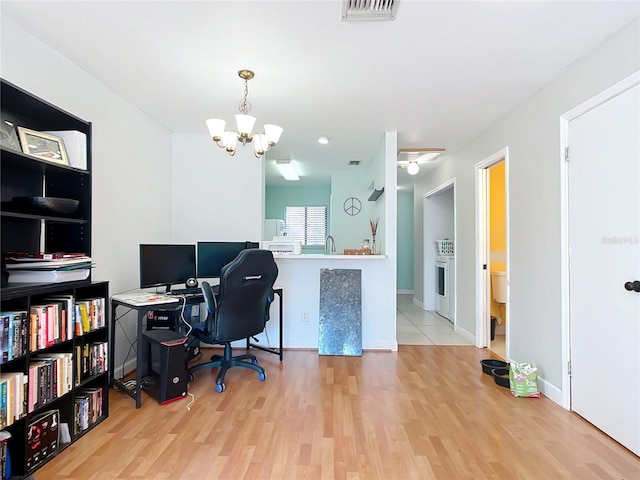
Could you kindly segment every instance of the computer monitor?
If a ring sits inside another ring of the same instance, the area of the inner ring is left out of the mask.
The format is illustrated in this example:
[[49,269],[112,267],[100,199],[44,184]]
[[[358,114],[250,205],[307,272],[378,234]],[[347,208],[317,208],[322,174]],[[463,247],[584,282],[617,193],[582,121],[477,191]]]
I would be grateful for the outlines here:
[[196,277],[196,252],[195,245],[179,244],[140,244],[140,288],[166,286],[166,291],[170,291],[171,285],[185,283],[187,279]]
[[222,267],[234,260],[241,251],[248,248],[259,248],[259,243],[246,241],[247,242],[197,242],[197,274],[198,278],[220,278]]

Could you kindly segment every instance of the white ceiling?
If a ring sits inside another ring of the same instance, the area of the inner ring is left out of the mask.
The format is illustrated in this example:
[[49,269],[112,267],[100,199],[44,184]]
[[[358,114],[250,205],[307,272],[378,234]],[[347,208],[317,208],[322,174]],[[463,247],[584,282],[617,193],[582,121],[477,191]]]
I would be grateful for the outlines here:
[[[243,84],[236,72],[249,67],[257,74],[249,83],[249,98],[257,127],[273,122],[285,128],[280,142],[267,156],[267,184],[288,184],[275,172],[274,159],[294,159],[302,176],[299,186],[327,182],[332,169],[365,168],[387,131],[398,131],[398,147],[445,147],[449,153],[461,147],[604,41],[640,15],[640,1],[434,1],[400,0],[395,21],[342,22],[340,0],[296,1],[0,1],[0,11],[141,110],[174,132],[206,132],[204,120],[216,116],[231,122],[243,93]],[[403,169],[398,176],[400,184],[409,184],[413,179]],[[324,147],[315,141],[323,134],[332,141]],[[361,168],[346,166],[351,160],[362,160]],[[423,167],[417,177],[429,173]]]

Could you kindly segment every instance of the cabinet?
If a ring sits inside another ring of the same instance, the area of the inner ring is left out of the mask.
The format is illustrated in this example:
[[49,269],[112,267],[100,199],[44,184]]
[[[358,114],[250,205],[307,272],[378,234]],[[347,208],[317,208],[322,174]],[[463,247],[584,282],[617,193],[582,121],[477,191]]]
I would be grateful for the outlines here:
[[[0,360],[0,427],[11,434],[8,444],[13,476],[22,477],[32,474],[53,455],[69,446],[108,417],[108,307],[108,283],[91,281],[39,284],[8,284],[3,264],[2,285],[0,289],[0,328],[3,350]],[[78,131],[86,137],[86,168],[75,168],[27,155],[3,140],[0,150],[0,248],[4,262],[4,252],[84,252],[91,256],[91,124],[68,113],[2,79],[0,87],[1,120],[36,131]],[[63,215],[41,210],[27,209],[12,200],[16,197],[57,197],[77,200],[80,204],[73,214]]]

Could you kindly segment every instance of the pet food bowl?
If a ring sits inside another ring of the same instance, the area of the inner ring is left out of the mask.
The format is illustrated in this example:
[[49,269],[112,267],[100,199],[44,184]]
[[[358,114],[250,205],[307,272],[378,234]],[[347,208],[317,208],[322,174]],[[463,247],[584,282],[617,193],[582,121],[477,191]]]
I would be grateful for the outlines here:
[[492,375],[492,370],[495,368],[507,368],[508,364],[503,361],[495,359],[485,359],[480,361],[482,368],[483,373],[490,375]]
[[510,388],[509,372],[509,368],[493,368],[492,371],[495,383],[503,387]]

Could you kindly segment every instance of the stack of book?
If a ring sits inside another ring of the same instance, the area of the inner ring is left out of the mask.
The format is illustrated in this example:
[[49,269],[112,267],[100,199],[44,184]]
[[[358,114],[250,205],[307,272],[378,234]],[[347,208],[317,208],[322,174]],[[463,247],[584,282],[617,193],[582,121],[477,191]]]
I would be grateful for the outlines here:
[[88,278],[92,264],[91,258],[82,253],[23,253],[13,252],[5,254],[5,267],[9,275],[8,283],[53,283],[84,280]]

